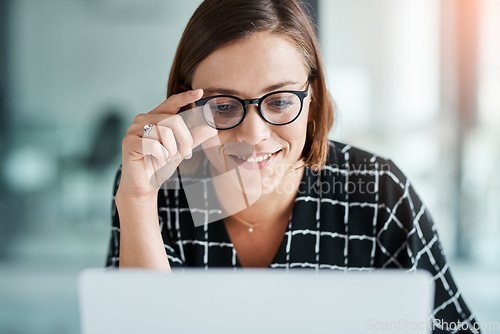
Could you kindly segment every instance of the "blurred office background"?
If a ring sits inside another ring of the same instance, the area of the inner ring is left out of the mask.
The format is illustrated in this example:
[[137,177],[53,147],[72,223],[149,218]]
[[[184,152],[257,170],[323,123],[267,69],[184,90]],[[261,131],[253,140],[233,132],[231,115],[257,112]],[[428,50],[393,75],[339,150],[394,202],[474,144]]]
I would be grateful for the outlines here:
[[[76,276],[83,268],[103,266],[108,246],[113,176],[120,162],[121,140],[135,115],[152,109],[164,100],[169,69],[182,31],[200,0],[1,0],[0,8],[0,333],[79,333],[76,287]],[[330,138],[349,143],[393,159],[410,178],[432,213],[456,279],[469,305],[481,322],[500,322],[500,130],[500,0],[310,0],[309,7],[318,22],[318,32],[324,53],[330,90],[337,104],[337,117]]]

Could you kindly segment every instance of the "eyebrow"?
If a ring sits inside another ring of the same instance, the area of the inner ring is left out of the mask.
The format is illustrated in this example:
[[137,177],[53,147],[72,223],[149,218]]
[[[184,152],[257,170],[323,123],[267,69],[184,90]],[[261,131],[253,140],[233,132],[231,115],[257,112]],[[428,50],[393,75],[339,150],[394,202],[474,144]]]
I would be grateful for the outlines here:
[[[299,82],[298,81],[288,80],[290,81],[285,81],[277,83],[267,87],[260,92],[264,94],[265,94],[282,88],[288,86],[299,84]],[[240,92],[231,89],[221,88],[211,87],[213,88],[207,88],[203,89],[205,93],[213,94],[214,93],[222,94],[227,95],[237,95],[235,96],[241,95]]]

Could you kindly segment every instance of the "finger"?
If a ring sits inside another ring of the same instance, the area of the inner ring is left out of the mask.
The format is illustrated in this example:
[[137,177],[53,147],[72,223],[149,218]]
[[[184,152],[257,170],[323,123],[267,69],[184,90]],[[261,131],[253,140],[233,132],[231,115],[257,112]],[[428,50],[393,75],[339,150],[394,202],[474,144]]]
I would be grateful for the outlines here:
[[202,143],[209,139],[218,135],[218,130],[215,129],[207,125],[203,125],[196,127],[191,130],[191,134],[193,139],[193,145],[192,147],[193,149]]
[[157,129],[159,136],[159,140],[161,144],[165,147],[168,152],[168,157],[172,157],[177,154],[178,150],[173,130],[171,128],[162,126],[158,126]]
[[172,95],[163,102],[157,107],[148,114],[176,114],[179,110],[179,109],[200,99],[203,95],[203,89],[198,89],[196,90],[192,90],[177,94]]
[[[158,139],[156,126],[155,124],[159,121],[163,120],[166,117],[164,117],[157,120],[153,119],[149,118],[144,118],[139,121],[136,121],[139,123],[134,123],[129,127],[127,131],[127,135],[130,136],[129,135],[141,138]],[[145,126],[150,124],[154,126],[149,130],[146,137],[146,132],[144,128]]]
[[183,158],[178,158],[178,160],[169,161],[165,163],[160,162],[155,156],[151,155],[144,156],[144,161],[147,179],[149,180],[150,185],[156,188],[160,188],[164,182],[168,180],[175,171],[180,162]]
[[156,140],[147,138],[143,138],[141,141],[141,147],[140,149],[144,157],[147,156],[153,156],[157,160],[160,165],[164,165],[167,161],[168,157],[169,157],[168,152],[162,144]]
[[170,128],[174,134],[175,140],[178,144],[178,149],[177,150],[183,158],[192,155],[193,139],[189,130],[187,126],[181,116],[177,115],[174,115],[163,120],[159,125],[161,126]]
[[[138,122],[133,124],[128,128],[127,133],[129,135],[134,135],[141,138],[146,138],[150,139],[161,140],[162,132],[161,126],[156,125],[162,122],[166,119],[176,115],[169,116],[163,115],[148,115],[148,117],[142,118],[133,122]],[[153,125],[146,134],[145,125]]]
[[[127,130],[127,134],[133,134],[143,138],[144,135],[144,126],[150,124],[154,126],[161,123],[166,119],[176,115],[156,114],[140,114],[135,117],[133,122]],[[154,127],[150,129],[149,135],[150,137],[154,135]]]

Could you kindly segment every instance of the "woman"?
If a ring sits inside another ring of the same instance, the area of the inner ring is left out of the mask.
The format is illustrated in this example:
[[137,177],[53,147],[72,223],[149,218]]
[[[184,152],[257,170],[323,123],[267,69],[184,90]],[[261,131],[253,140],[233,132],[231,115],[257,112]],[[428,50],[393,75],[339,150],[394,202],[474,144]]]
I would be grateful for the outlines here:
[[107,266],[142,267],[166,271],[176,266],[302,268],[353,270],[368,270],[393,267],[428,270],[434,275],[436,283],[435,319],[464,324],[470,329],[476,323],[454,284],[429,215],[407,179],[391,161],[340,143],[329,141],[327,137],[333,121],[333,106],[326,89],[323,65],[315,33],[307,16],[295,0],[206,0],[199,7],[189,22],[179,44],[169,79],[167,99],[153,111],[136,117],[123,141],[122,167],[118,174],[115,190],[112,237]]

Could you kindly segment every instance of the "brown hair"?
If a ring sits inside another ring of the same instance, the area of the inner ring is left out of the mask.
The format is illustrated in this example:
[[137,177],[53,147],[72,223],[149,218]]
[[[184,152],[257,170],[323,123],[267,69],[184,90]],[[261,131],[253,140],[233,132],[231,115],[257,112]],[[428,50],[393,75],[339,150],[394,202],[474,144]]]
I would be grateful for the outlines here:
[[296,0],[205,0],[200,5],[191,18],[180,40],[170,73],[168,85],[167,96],[183,92],[190,87],[194,72],[200,62],[218,48],[230,42],[246,38],[255,32],[266,31],[288,38],[298,49],[304,57],[304,62],[309,72],[312,90],[312,98],[310,114],[313,121],[312,131],[309,126],[302,157],[307,165],[314,170],[320,169],[324,166],[328,152],[328,134],[333,122],[333,104],[326,88],[324,68],[318,41],[311,20]]

